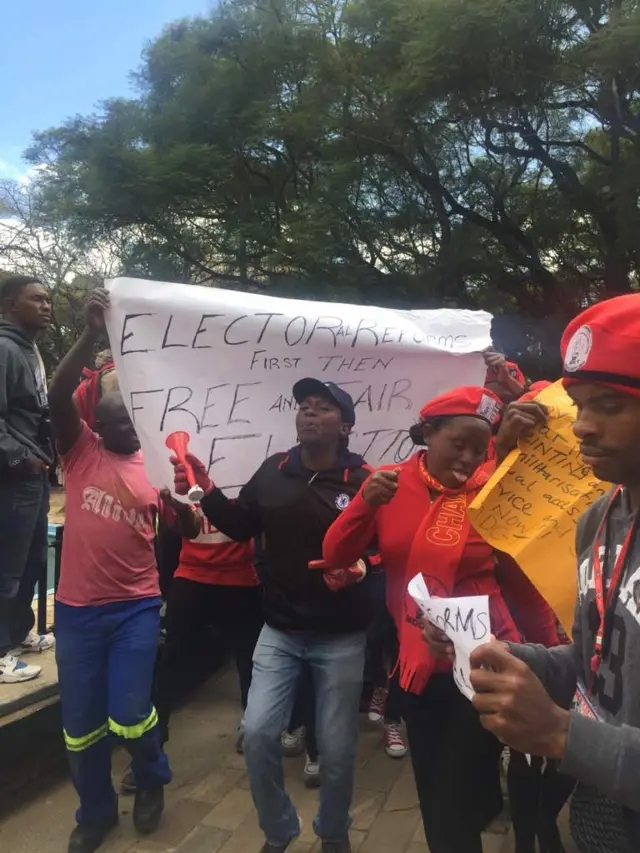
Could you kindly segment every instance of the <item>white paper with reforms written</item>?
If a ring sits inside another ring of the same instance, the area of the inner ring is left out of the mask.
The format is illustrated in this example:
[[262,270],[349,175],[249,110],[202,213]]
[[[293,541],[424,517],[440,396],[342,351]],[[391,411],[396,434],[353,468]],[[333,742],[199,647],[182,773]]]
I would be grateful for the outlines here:
[[119,278],[106,283],[112,299],[106,320],[121,389],[140,436],[148,475],[154,486],[171,485],[174,479],[164,438],[175,430],[187,430],[191,436],[190,448],[207,466],[216,484],[234,496],[269,454],[289,449],[296,441],[293,383],[307,376],[338,383],[354,397],[357,420],[349,446],[374,466],[402,461],[414,450],[406,430],[417,420],[420,407],[433,396],[458,386],[484,384],[485,367],[480,351],[490,345],[491,314],[458,310],[398,311],[374,307],[285,299],[208,287]]
[[422,574],[418,574],[408,583],[408,592],[428,620],[446,634],[453,644],[455,653],[453,672],[455,682],[459,689],[470,700],[474,693],[470,680],[470,656],[474,649],[488,642],[491,637],[491,630],[489,606],[489,599],[487,595],[450,598],[431,598]]

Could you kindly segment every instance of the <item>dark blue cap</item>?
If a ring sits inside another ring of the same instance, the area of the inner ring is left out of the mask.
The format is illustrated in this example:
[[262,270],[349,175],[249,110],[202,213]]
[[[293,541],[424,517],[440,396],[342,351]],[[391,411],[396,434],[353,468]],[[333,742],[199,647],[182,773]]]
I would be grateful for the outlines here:
[[353,398],[338,385],[332,382],[326,382],[313,378],[304,378],[295,383],[292,390],[293,395],[298,405],[309,396],[324,397],[337,405],[341,412],[344,422],[351,425],[355,425],[355,408]]

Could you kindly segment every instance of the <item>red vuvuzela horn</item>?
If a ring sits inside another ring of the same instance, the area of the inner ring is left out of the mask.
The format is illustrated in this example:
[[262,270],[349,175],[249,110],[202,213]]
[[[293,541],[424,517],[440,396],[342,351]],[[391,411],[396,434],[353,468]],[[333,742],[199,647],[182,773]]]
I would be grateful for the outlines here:
[[187,480],[189,487],[188,496],[191,501],[198,502],[204,497],[204,492],[202,488],[196,484],[194,473],[191,465],[187,460],[187,456],[189,449],[190,434],[186,431],[175,431],[168,435],[165,441],[165,446],[174,453],[180,463],[184,466]]

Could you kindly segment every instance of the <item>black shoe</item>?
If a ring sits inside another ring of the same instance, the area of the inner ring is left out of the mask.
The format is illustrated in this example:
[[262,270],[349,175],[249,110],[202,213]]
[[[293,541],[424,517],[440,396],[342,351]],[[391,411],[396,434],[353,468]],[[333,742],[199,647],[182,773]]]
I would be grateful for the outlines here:
[[102,844],[108,834],[118,824],[118,817],[117,812],[110,821],[98,824],[93,824],[77,825],[72,832],[69,839],[68,849],[68,853],[94,853]]
[[153,788],[136,788],[133,812],[133,823],[138,833],[145,835],[152,833],[158,828],[164,808],[164,787],[157,787]]
[[563,845],[559,830],[555,824],[544,831],[539,831],[538,836],[538,840],[540,849],[540,853],[566,853],[565,847]]
[[291,841],[284,845],[272,845],[267,842],[265,842],[264,846],[261,848],[260,853],[285,853],[290,846]]

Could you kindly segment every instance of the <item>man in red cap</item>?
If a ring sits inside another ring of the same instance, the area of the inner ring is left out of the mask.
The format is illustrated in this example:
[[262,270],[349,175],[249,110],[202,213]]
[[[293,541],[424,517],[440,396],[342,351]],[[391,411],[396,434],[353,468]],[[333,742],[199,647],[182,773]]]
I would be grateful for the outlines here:
[[485,726],[507,744],[526,753],[560,759],[562,771],[579,781],[572,803],[572,831],[581,853],[629,853],[640,850],[640,539],[638,535],[640,497],[640,294],[631,294],[593,305],[568,325],[562,340],[564,386],[577,405],[578,413],[574,431],[581,443],[582,459],[600,479],[616,484],[610,493],[592,505],[579,521],[576,545],[579,589],[572,644],[555,648],[490,642],[472,655],[474,702]]

